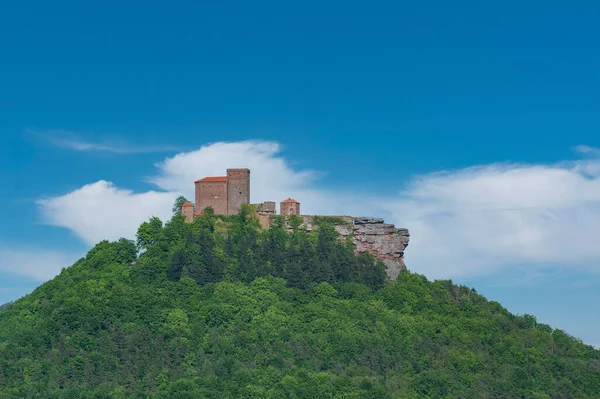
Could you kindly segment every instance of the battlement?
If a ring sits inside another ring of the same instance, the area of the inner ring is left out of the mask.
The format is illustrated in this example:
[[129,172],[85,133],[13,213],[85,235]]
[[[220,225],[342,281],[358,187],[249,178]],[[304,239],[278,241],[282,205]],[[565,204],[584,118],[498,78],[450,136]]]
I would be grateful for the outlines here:
[[250,170],[246,168],[235,168],[231,169],[227,169],[227,178],[230,179],[249,179],[250,174]]

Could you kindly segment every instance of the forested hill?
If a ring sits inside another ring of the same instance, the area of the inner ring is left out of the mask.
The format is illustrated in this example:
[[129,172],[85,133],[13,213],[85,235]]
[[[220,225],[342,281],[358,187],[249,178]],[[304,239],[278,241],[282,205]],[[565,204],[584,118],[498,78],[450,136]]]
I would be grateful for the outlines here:
[[140,227],[137,241],[102,242],[61,274],[0,313],[0,398],[219,398],[600,398],[600,352],[559,330],[537,322],[533,316],[517,316],[466,287],[446,281],[429,282],[422,276],[403,271],[396,281],[386,281],[383,265],[368,256],[355,257],[349,243],[339,241],[334,229],[325,223],[315,232],[286,232],[280,224],[262,232],[248,211],[232,218],[207,215],[188,225],[178,215],[164,226],[155,217]]

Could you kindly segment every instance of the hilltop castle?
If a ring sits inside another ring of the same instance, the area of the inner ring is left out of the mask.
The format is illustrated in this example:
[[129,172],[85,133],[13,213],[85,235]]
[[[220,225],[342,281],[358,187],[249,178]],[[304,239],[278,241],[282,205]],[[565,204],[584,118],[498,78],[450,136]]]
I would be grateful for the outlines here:
[[[240,168],[242,169],[227,169],[226,176],[212,176],[203,178],[195,181],[195,212],[193,204],[186,202],[182,207],[182,214],[189,221],[193,221],[194,216],[200,216],[203,210],[210,206],[217,215],[237,215],[242,204],[250,204],[250,169]],[[280,211],[282,215],[300,215],[300,203],[292,198],[288,198],[280,203]],[[277,213],[275,202],[267,201],[259,204],[255,204],[259,214],[268,215]]]
[[[395,279],[401,270],[407,269],[404,263],[404,251],[408,244],[410,235],[407,229],[397,228],[392,224],[386,224],[383,219],[377,218],[345,216],[320,216],[300,215],[300,203],[292,198],[280,201],[280,214],[285,216],[292,215],[297,215],[301,217],[303,222],[301,228],[309,232],[317,228],[321,220],[328,220],[343,238],[352,238],[356,253],[368,253],[384,262],[387,268],[387,273],[390,278]],[[214,209],[215,214],[222,215],[234,215],[238,214],[243,204],[250,204],[250,169],[227,169],[226,176],[218,176],[206,177],[195,181],[195,211],[193,203],[187,202],[182,205],[181,214],[185,217],[187,222],[193,222],[194,218],[203,215],[202,211],[210,206]],[[262,203],[254,205],[259,223],[265,230],[271,226],[271,216],[277,214],[275,202],[267,201]],[[293,230],[286,218],[285,227],[289,230]]]

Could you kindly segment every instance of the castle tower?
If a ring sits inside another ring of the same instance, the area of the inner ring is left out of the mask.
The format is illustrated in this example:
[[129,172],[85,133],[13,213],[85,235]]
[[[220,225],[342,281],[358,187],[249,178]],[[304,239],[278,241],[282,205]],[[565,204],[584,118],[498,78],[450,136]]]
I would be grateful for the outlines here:
[[193,222],[194,214],[194,209],[193,205],[189,202],[186,202],[182,205],[181,210],[181,215],[185,216],[186,222]]
[[292,198],[288,198],[280,203],[280,214],[283,215],[300,215],[300,203]]
[[243,169],[227,169],[227,214],[232,215],[238,214],[242,204],[250,204],[250,169]]
[[228,194],[227,190],[228,184],[228,179],[224,176],[217,176],[215,177],[206,177],[195,182],[195,194],[196,208],[197,212],[202,212],[206,207],[211,206],[214,210],[215,214],[220,215],[226,215],[227,213]]

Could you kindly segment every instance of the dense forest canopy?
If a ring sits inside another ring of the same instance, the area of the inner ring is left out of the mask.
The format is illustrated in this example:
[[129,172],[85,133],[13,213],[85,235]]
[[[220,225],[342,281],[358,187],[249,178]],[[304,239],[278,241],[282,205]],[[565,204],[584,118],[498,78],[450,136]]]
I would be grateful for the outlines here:
[[417,274],[402,272],[397,280],[387,282],[384,265],[367,255],[355,256],[351,242],[341,241],[332,226],[324,222],[312,233],[303,232],[293,220],[294,231],[287,232],[280,217],[269,230],[261,230],[248,207],[236,216],[215,216],[209,212],[189,224],[177,215],[164,225],[155,217],[140,226],[136,241],[101,242],[76,263],[0,314],[0,399],[25,398],[486,398],[600,398],[600,352],[563,332],[540,323],[532,315],[517,316],[466,287],[444,280],[431,282]]

